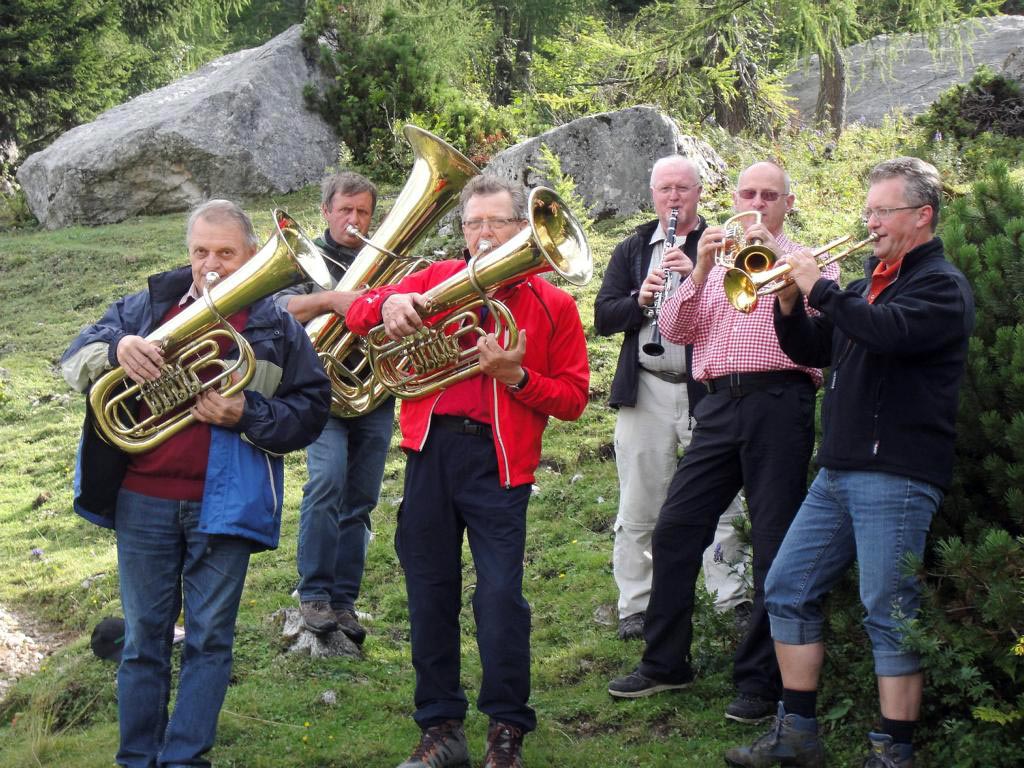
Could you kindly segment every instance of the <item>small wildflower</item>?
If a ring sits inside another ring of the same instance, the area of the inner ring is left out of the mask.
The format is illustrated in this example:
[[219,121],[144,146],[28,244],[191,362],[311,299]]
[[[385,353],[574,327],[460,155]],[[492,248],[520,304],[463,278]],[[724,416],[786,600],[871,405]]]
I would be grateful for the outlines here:
[[1019,636],[1017,641],[1013,649],[1013,653],[1018,656],[1024,656],[1024,636]]
[[578,540],[576,539],[574,539],[570,542],[573,544],[577,544],[578,542]]
[[560,572],[558,578],[565,578],[565,574],[566,575],[563,571],[561,574]]
[[305,721],[304,724],[303,724],[305,728],[309,728],[311,725],[312,724],[308,721]]
[[37,547],[32,549],[30,553],[31,557],[37,559],[41,558],[44,554],[44,549]]
[[303,735],[302,737],[302,741],[305,743],[308,743],[308,735]]

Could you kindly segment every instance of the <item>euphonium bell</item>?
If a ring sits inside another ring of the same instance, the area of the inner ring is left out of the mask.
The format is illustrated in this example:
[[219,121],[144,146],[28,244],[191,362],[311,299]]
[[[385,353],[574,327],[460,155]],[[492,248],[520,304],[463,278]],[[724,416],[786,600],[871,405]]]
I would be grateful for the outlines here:
[[553,270],[573,285],[585,285],[592,277],[592,260],[589,246],[581,227],[555,192],[539,186],[530,192],[528,203],[528,226],[497,248],[477,255],[467,267],[430,289],[424,294],[432,313],[419,331],[398,341],[389,339],[383,325],[376,326],[367,336],[369,355],[375,376],[387,390],[404,399],[421,397],[448,387],[479,372],[479,354],[475,344],[462,345],[459,340],[465,336],[475,337],[487,335],[480,325],[478,308],[486,304],[494,318],[496,338],[506,334],[506,347],[514,346],[518,339],[518,331],[510,311],[501,301],[487,297],[500,288],[533,275]]
[[[275,231],[265,245],[233,274],[217,282],[215,272],[204,287],[204,300],[195,302],[145,338],[162,348],[165,362],[160,378],[140,385],[131,380],[120,366],[106,373],[90,389],[89,400],[97,430],[106,441],[130,454],[144,453],[156,447],[195,421],[188,407],[202,391],[217,388],[223,396],[229,396],[243,389],[255,374],[255,357],[250,344],[224,319],[257,301],[297,282],[310,280],[327,289],[332,279],[320,251],[285,211],[274,210]],[[238,346],[238,360],[221,360],[218,342],[220,337],[226,337]],[[217,370],[213,378],[203,382],[200,373],[211,368]],[[149,415],[139,419],[139,407],[146,404]]]
[[[366,246],[362,248],[334,289],[340,291],[349,291],[395,283],[411,272],[427,264],[423,259],[408,257],[416,242],[457,203],[461,190],[471,178],[480,172],[475,165],[456,150],[429,132],[412,125],[406,125],[402,131],[414,154],[414,163],[409,177],[395,203]],[[338,417],[353,417],[373,411],[389,393],[374,378],[365,354],[361,338],[349,331],[342,318],[334,313],[327,313],[307,322],[306,330],[331,380],[332,390],[331,414]]]

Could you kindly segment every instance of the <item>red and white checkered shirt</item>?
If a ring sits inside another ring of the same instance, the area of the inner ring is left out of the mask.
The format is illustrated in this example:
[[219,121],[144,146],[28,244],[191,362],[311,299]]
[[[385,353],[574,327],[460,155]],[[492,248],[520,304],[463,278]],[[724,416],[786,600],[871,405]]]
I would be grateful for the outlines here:
[[[692,377],[702,382],[735,373],[799,370],[809,374],[818,387],[823,382],[821,369],[796,366],[780,348],[773,324],[774,297],[761,297],[752,313],[747,314],[737,311],[729,302],[723,289],[724,267],[716,265],[701,286],[695,286],[691,278],[687,278],[659,312],[659,326],[663,336],[676,344],[694,344]],[[781,234],[775,240],[785,254],[802,247]],[[833,264],[824,269],[822,276],[834,280],[839,280],[839,264]]]

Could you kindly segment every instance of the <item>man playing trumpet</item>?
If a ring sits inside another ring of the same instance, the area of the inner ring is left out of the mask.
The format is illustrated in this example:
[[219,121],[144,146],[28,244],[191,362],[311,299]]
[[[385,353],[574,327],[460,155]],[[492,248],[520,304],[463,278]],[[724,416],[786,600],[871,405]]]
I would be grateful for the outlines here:
[[[694,589],[704,549],[711,543],[719,519],[741,487],[745,490],[752,527],[754,599],[749,627],[735,654],[733,680],[738,692],[724,714],[729,719],[752,724],[771,716],[781,687],[764,606],[764,579],[805,492],[807,467],[813,443],[814,388],[822,382],[820,369],[796,365],[783,354],[773,331],[770,303],[764,302],[748,315],[734,310],[722,289],[725,268],[716,264],[716,254],[734,234],[716,226],[705,229],[698,245],[696,265],[660,314],[661,335],[673,343],[694,345],[692,374],[709,392],[696,407],[694,436],[673,476],[652,537],[653,581],[645,628],[646,647],[640,665],[630,674],[610,681],[611,696],[632,698],[689,686],[695,675],[690,663]],[[737,212],[758,211],[761,223],[745,218],[745,241],[759,241],[778,256],[798,247],[783,234],[783,222],[794,201],[786,172],[774,163],[760,162],[741,172],[732,198]]]
[[[522,594],[527,507],[540,454],[542,434],[549,418],[577,419],[587,404],[589,373],[585,338],[574,298],[535,275],[499,289],[493,298],[508,306],[519,332],[518,343],[507,350],[495,336],[493,312],[480,320],[491,331],[478,339],[480,372],[437,393],[402,401],[400,416],[402,446],[407,455],[404,495],[397,522],[396,548],[406,579],[416,684],[414,717],[422,732],[418,746],[400,768],[440,768],[470,765],[463,725],[468,703],[460,681],[461,554],[464,531],[468,536],[477,578],[472,600],[483,673],[477,707],[490,717],[484,768],[521,768],[522,735],[536,727],[536,715],[528,703],[530,688],[530,608]],[[429,307],[422,294],[467,267],[465,259],[441,261],[410,275],[395,285],[375,289],[353,302],[346,318],[351,331],[364,335],[382,321],[389,336],[398,340],[421,328]],[[490,174],[472,178],[460,194],[466,259],[504,244],[528,225],[524,189]]]
[[[218,716],[230,678],[235,623],[250,553],[277,546],[281,515],[283,466],[280,454],[305,447],[324,428],[330,401],[330,383],[302,327],[266,297],[226,318],[253,348],[257,371],[246,389],[225,398],[215,388],[201,392],[190,407],[194,422],[153,449],[129,456],[99,439],[89,409],[80,446],[75,482],[75,510],[90,521],[115,530],[125,632],[124,647],[117,677],[120,735],[117,764],[133,768],[161,765],[210,765],[204,756],[214,745]],[[98,322],[81,331],[61,360],[64,377],[73,388],[85,392],[104,372],[119,365],[135,383],[152,382],[163,374],[164,350],[144,337],[199,299],[209,271],[226,279],[254,256],[258,245],[249,217],[233,202],[214,199],[196,208],[189,218],[186,237],[190,266],[151,276],[147,289],[116,301]],[[183,604],[186,624],[176,705],[168,718],[171,683],[171,637]],[[224,340],[220,357],[233,354]]]
[[[802,250],[790,255],[792,286],[779,293],[774,312],[775,328],[783,351],[798,364],[831,366],[822,409],[823,436],[817,459],[820,468],[768,575],[766,602],[784,689],[772,730],[750,746],[727,751],[728,764],[756,768],[774,765],[816,767],[824,765],[823,749],[817,734],[816,693],[824,658],[822,600],[845,571],[857,561],[866,630],[873,648],[881,714],[881,730],[869,735],[871,751],[864,768],[912,768],[912,736],[920,713],[923,681],[919,657],[903,647],[903,626],[917,614],[920,588],[917,577],[905,571],[907,554],[921,558],[929,525],[952,478],[958,396],[974,319],[973,295],[965,277],[944,258],[942,241],[934,235],[939,214],[942,181],[934,167],[916,158],[902,157],[878,164],[870,173],[864,220],[869,232],[878,236],[865,278],[842,290],[833,279],[821,275],[813,256]],[[821,314],[808,315],[804,302]]]

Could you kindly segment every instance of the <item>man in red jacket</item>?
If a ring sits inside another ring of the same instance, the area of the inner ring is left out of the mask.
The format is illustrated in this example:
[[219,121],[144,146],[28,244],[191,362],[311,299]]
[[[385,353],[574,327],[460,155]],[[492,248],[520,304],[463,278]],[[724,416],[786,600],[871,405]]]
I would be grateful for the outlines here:
[[[495,297],[508,307],[519,331],[518,342],[509,348],[491,332],[477,340],[481,372],[436,394],[402,402],[400,424],[407,459],[404,498],[399,512],[396,549],[406,577],[416,684],[414,717],[422,730],[420,742],[402,768],[438,768],[470,765],[463,725],[468,701],[460,684],[461,557],[463,532],[467,532],[477,577],[473,603],[483,673],[477,707],[491,718],[484,767],[521,766],[521,738],[537,724],[530,705],[530,608],[522,594],[527,505],[548,417],[570,420],[580,417],[588,398],[589,370],[585,338],[574,298],[535,275],[498,290]],[[502,245],[527,226],[525,190],[505,180],[487,175],[473,178],[462,192],[462,226],[466,241],[465,259],[440,261],[394,285],[374,289],[353,303],[345,319],[351,329],[361,335],[382,321],[389,336],[398,339],[420,328],[428,308],[423,293],[466,267],[467,258]],[[493,318],[484,314],[484,329],[493,330]]]

